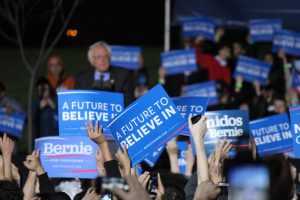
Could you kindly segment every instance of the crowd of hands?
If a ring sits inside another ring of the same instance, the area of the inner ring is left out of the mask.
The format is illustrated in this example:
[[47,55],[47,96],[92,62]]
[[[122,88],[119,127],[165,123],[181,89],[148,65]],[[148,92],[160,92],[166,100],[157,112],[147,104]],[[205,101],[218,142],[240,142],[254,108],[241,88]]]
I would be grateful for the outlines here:
[[[190,143],[186,155],[186,170],[185,174],[187,177],[191,176],[194,163],[196,160],[197,168],[197,181],[198,185],[194,197],[195,200],[211,200],[216,199],[220,192],[220,188],[216,185],[223,180],[222,173],[222,164],[232,146],[229,141],[221,141],[216,147],[212,154],[207,158],[203,139],[206,132],[207,132],[206,123],[207,118],[203,115],[200,120],[194,124],[189,121],[189,126],[195,145],[196,153],[196,157],[193,155]],[[129,191],[125,191],[119,188],[115,187],[110,191],[113,195],[113,199],[133,200],[133,199],[146,200],[151,199],[160,200],[164,200],[165,189],[159,173],[157,174],[158,182],[157,189],[150,191],[156,195],[149,195],[146,188],[150,180],[150,172],[145,172],[137,177],[136,169],[131,167],[131,161],[125,146],[114,155],[119,163],[119,168],[121,175],[126,181],[129,187]],[[23,189],[24,200],[37,200],[42,198],[35,196],[40,193],[38,177],[46,173],[46,172],[40,160],[40,151],[35,149],[32,154],[28,155],[23,163],[29,172],[26,182]],[[109,148],[108,143],[102,131],[103,129],[97,121],[94,127],[91,121],[90,123],[86,123],[86,128],[90,139],[96,143],[99,147],[96,151],[96,158],[97,168],[100,177],[106,177],[106,172],[104,167],[104,163],[113,160],[114,158]],[[18,168],[11,162],[14,149],[14,142],[5,134],[0,140],[0,147],[2,154],[0,161],[0,181],[15,181],[20,182],[20,176],[18,172]],[[178,150],[176,141],[172,140],[167,143],[166,148],[169,156],[171,167],[171,173],[180,173],[178,162]],[[85,200],[95,200],[101,198],[100,194],[97,194],[95,188],[89,188],[82,199]]]

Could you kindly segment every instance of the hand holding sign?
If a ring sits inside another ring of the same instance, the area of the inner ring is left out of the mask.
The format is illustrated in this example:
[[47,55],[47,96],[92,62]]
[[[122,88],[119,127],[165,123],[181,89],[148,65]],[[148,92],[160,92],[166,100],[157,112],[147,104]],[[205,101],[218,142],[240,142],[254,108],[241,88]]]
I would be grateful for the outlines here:
[[202,116],[200,120],[194,124],[193,124],[191,119],[189,119],[189,127],[195,144],[197,159],[197,179],[198,185],[202,182],[208,180],[209,180],[208,164],[207,159],[206,152],[203,139],[204,136],[207,131],[206,122],[207,119],[206,116]]
[[195,143],[196,143],[201,140],[202,140],[204,136],[207,131],[206,122],[207,118],[206,116],[202,116],[200,120],[196,123],[194,124],[193,125],[191,120],[189,120],[189,128],[192,135],[194,139]]
[[37,175],[40,175],[45,173],[45,171],[40,161],[40,152],[38,151],[33,151],[31,155],[29,155],[26,157],[26,161],[23,162],[23,163],[27,169],[33,171],[37,173]]

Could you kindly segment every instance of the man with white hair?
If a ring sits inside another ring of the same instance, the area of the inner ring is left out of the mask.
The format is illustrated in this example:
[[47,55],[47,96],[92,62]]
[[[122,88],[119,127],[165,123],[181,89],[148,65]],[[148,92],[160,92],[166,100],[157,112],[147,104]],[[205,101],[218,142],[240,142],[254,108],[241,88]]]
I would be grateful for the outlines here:
[[87,70],[79,74],[76,78],[76,82],[75,89],[86,89],[108,91],[115,92],[119,92],[124,94],[125,104],[126,105],[130,104],[133,100],[133,89],[132,72],[125,69],[110,65],[111,50],[108,44],[102,41],[100,41],[93,44],[89,47],[88,54],[88,59],[93,68]]

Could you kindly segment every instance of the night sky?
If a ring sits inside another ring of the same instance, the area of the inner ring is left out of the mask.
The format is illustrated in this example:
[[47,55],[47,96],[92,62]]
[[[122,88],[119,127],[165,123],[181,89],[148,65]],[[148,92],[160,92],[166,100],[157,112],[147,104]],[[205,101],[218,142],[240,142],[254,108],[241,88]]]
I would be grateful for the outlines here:
[[[164,15],[164,1],[162,0],[143,1],[139,0],[130,0],[126,1],[122,0],[99,0],[82,0],[67,28],[78,29],[78,36],[75,38],[69,38],[64,34],[57,46],[85,46],[99,40],[104,40],[111,44],[138,45],[163,45]],[[45,6],[38,10],[34,19],[30,20],[26,28],[25,34],[26,38],[25,42],[26,46],[37,46],[40,42],[47,21],[42,19],[48,19],[44,15]],[[11,34],[14,33],[4,20],[0,18],[0,25]],[[0,45],[5,46],[12,46],[0,36]],[[67,9],[73,0],[67,0],[63,8]],[[57,22],[54,27],[58,28],[61,25]]]

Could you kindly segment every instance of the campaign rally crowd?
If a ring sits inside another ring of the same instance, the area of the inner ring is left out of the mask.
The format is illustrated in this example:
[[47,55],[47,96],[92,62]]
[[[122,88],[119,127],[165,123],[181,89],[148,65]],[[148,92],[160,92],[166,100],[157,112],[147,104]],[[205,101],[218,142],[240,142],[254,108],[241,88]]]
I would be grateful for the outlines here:
[[[17,161],[18,149],[15,143],[24,131],[23,127],[26,122],[26,113],[17,101],[9,97],[5,90],[10,84],[0,82],[0,131],[3,135],[0,139],[0,200],[58,200],[65,199],[84,200],[109,199],[142,200],[150,199],[163,200],[211,200],[218,199],[243,200],[287,200],[298,199],[300,143],[297,135],[300,130],[299,106],[300,84],[300,63],[296,58],[300,55],[299,34],[278,28],[278,22],[273,20],[250,21],[248,33],[217,26],[209,19],[199,17],[183,23],[181,49],[161,53],[158,84],[151,89],[149,85],[150,74],[145,66],[140,47],[111,46],[101,40],[89,46],[87,58],[91,66],[86,68],[82,73],[74,75],[64,70],[63,58],[58,55],[51,55],[47,61],[47,75],[36,80],[36,95],[32,103],[33,140],[34,150],[21,162]],[[239,38],[227,37],[234,32]]]

